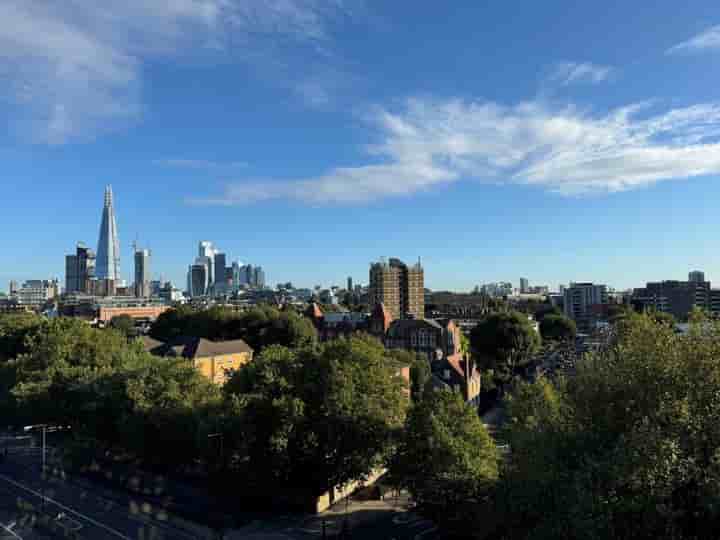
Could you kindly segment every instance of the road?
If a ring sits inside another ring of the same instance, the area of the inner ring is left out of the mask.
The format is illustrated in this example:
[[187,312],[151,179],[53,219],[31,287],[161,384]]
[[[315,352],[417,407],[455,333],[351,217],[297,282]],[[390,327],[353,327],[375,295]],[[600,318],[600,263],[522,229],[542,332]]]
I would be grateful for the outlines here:
[[177,524],[160,508],[154,508],[147,502],[125,493],[113,492],[111,498],[105,489],[69,480],[61,475],[48,474],[45,479],[41,473],[41,452],[39,448],[29,448],[25,445],[10,446],[7,458],[0,466],[0,504],[7,506],[18,501],[25,505],[53,516],[62,515],[60,522],[77,531],[80,537],[102,540],[159,540],[168,539],[193,540],[204,537],[196,529],[190,530]]
[[323,536],[323,528],[328,539],[333,539],[346,528],[349,532],[349,538],[353,540],[434,540],[438,538],[437,529],[434,523],[408,510],[408,501],[406,495],[398,500],[378,501],[351,501],[347,508],[342,501],[326,512],[320,515],[301,518],[294,516],[282,516],[272,520],[258,521],[234,532],[229,538],[233,540],[321,540]]

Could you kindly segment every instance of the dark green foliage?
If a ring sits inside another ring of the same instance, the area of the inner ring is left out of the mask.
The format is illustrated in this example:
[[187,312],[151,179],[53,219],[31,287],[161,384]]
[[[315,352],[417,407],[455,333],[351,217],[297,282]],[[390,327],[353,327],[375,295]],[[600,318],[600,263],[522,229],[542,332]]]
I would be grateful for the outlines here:
[[577,332],[577,328],[574,321],[562,315],[551,314],[544,317],[540,322],[540,332],[544,340],[561,341],[568,341],[574,339]]
[[506,407],[509,419],[504,434],[513,449],[495,499],[494,513],[500,516],[495,537],[522,539],[547,538],[627,539],[644,538],[679,539],[717,538],[720,527],[720,426],[716,419],[720,401],[720,325],[706,320],[695,321],[688,335],[677,335],[672,327],[647,315],[626,317],[617,343],[580,364],[576,378],[554,386],[542,380],[532,385],[520,384]]
[[497,377],[501,379],[510,377],[516,367],[524,364],[539,347],[541,338],[531,325],[527,315],[511,311],[491,314],[473,329],[470,336],[470,343],[473,354],[482,369],[492,369]]
[[27,336],[38,328],[42,321],[41,317],[32,313],[20,313],[16,314],[6,314],[0,315],[0,362],[13,358],[26,351],[25,342]]
[[391,433],[402,423],[407,400],[403,382],[396,373],[395,363],[376,339],[362,337],[334,340],[318,348],[305,348],[294,350],[279,346],[269,346],[251,363],[239,370],[225,388],[232,407],[240,411],[238,428],[243,434],[242,440],[235,440],[235,452],[246,457],[244,473],[265,485],[298,487],[320,493],[329,488],[362,476],[381,463],[387,451]]
[[489,489],[498,478],[498,455],[494,442],[480,420],[474,407],[466,404],[459,393],[445,390],[427,392],[421,401],[413,405],[407,417],[405,428],[396,452],[391,458],[390,467],[391,476],[401,485],[409,490],[419,504],[442,508],[444,512],[469,499],[476,498]]
[[132,336],[135,332],[135,328],[134,319],[128,315],[124,314],[113,317],[110,321],[110,327],[120,332],[126,336]]
[[270,345],[276,344],[291,347],[297,347],[315,342],[317,338],[316,330],[310,321],[294,311],[282,311],[269,306],[258,306],[246,311],[238,312],[225,308],[216,307],[208,310],[195,310],[185,307],[169,310],[160,315],[151,328],[150,335],[154,338],[166,342],[178,336],[191,336],[217,340],[243,339],[257,352]]

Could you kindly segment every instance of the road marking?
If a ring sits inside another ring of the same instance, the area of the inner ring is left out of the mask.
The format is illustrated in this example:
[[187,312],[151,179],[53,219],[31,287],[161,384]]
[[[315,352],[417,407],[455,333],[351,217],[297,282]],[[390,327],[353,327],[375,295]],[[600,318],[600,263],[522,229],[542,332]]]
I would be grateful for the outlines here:
[[422,540],[422,538],[426,535],[436,532],[439,529],[435,526],[432,527],[419,533],[414,536],[414,540]]
[[66,506],[61,503],[30,488],[4,475],[0,474],[0,478],[16,486],[41,498],[51,502],[57,506],[81,518],[98,527],[103,529],[124,540],[132,540],[131,538],[108,526],[95,520],[94,519]]
[[0,522],[0,527],[2,527],[5,531],[9,533],[15,538],[20,539],[18,540],[23,540],[22,537],[17,534],[9,527],[1,523]]

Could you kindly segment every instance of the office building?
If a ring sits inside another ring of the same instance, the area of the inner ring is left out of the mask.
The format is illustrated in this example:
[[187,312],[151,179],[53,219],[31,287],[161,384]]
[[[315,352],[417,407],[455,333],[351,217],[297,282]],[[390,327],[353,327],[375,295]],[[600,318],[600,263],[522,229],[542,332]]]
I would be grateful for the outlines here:
[[524,294],[530,292],[529,289],[529,280],[526,278],[520,278],[519,283],[519,285],[520,293]]
[[391,258],[388,263],[383,260],[371,264],[369,273],[370,283],[369,299],[371,312],[378,304],[383,304],[386,309],[393,319],[413,318],[420,319],[424,318],[424,271],[419,261],[414,265],[409,267],[397,258]]
[[113,203],[113,195],[111,186],[107,186],[105,191],[104,202],[99,237],[95,268],[95,274],[98,280],[109,280],[119,284],[121,279],[120,268],[120,252],[118,235]]
[[691,271],[688,275],[688,281],[698,283],[705,282],[705,277],[704,272],[700,271]]
[[347,280],[347,291],[351,293],[353,292],[353,281],[352,277],[348,277]]
[[15,294],[18,304],[34,308],[39,308],[49,301],[59,296],[59,284],[58,280],[28,280],[23,283],[22,287],[17,290]]
[[214,286],[213,290],[215,295],[221,295],[227,293],[226,266],[226,254],[215,250],[213,257],[214,274],[213,281]]
[[[631,301],[636,307],[642,310],[656,310],[672,314],[678,320],[685,320],[694,307],[710,311],[712,307],[712,303],[710,282],[704,281],[683,281],[668,280],[659,282],[648,282],[644,288],[634,289]],[[695,278],[699,277],[696,273]]]
[[575,321],[579,329],[583,331],[587,331],[593,329],[596,323],[603,318],[606,313],[608,301],[608,294],[606,285],[602,285],[590,283],[572,283],[564,291],[564,307],[565,315]]
[[82,243],[77,243],[75,254],[66,256],[65,275],[65,293],[88,292],[91,286],[90,281],[95,277],[96,257],[94,252]]
[[207,279],[208,269],[205,264],[194,264],[189,267],[188,274],[188,293],[190,297],[197,297],[206,295],[208,291]]
[[151,278],[150,264],[151,254],[149,250],[145,249],[136,250],[134,255],[135,269],[135,296],[140,298],[145,297],[150,297],[152,292],[150,285],[150,276]]
[[9,283],[9,295],[14,297],[17,293],[19,289],[18,284],[18,282],[12,279]]
[[261,289],[265,287],[265,273],[262,267],[258,266],[253,269],[253,275],[252,286],[256,288],[260,288]]
[[215,274],[215,255],[217,251],[214,247],[212,242],[208,241],[200,241],[198,249],[198,257],[196,260],[196,264],[205,264],[207,267],[207,283],[206,288],[209,289],[214,282]]

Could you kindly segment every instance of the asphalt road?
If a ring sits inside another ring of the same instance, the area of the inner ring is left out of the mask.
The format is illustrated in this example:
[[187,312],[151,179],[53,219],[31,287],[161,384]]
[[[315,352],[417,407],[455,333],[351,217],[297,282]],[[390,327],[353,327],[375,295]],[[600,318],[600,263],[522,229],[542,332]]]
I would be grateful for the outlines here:
[[108,498],[106,490],[82,483],[76,483],[51,474],[44,478],[41,472],[41,452],[39,448],[29,448],[23,445],[9,448],[7,459],[0,466],[0,504],[21,501],[54,516],[62,515],[59,521],[71,529],[76,529],[81,538],[104,540],[161,540],[168,539],[191,540],[207,537],[171,522],[169,516],[161,509],[154,508],[146,502],[125,493],[115,492]]

